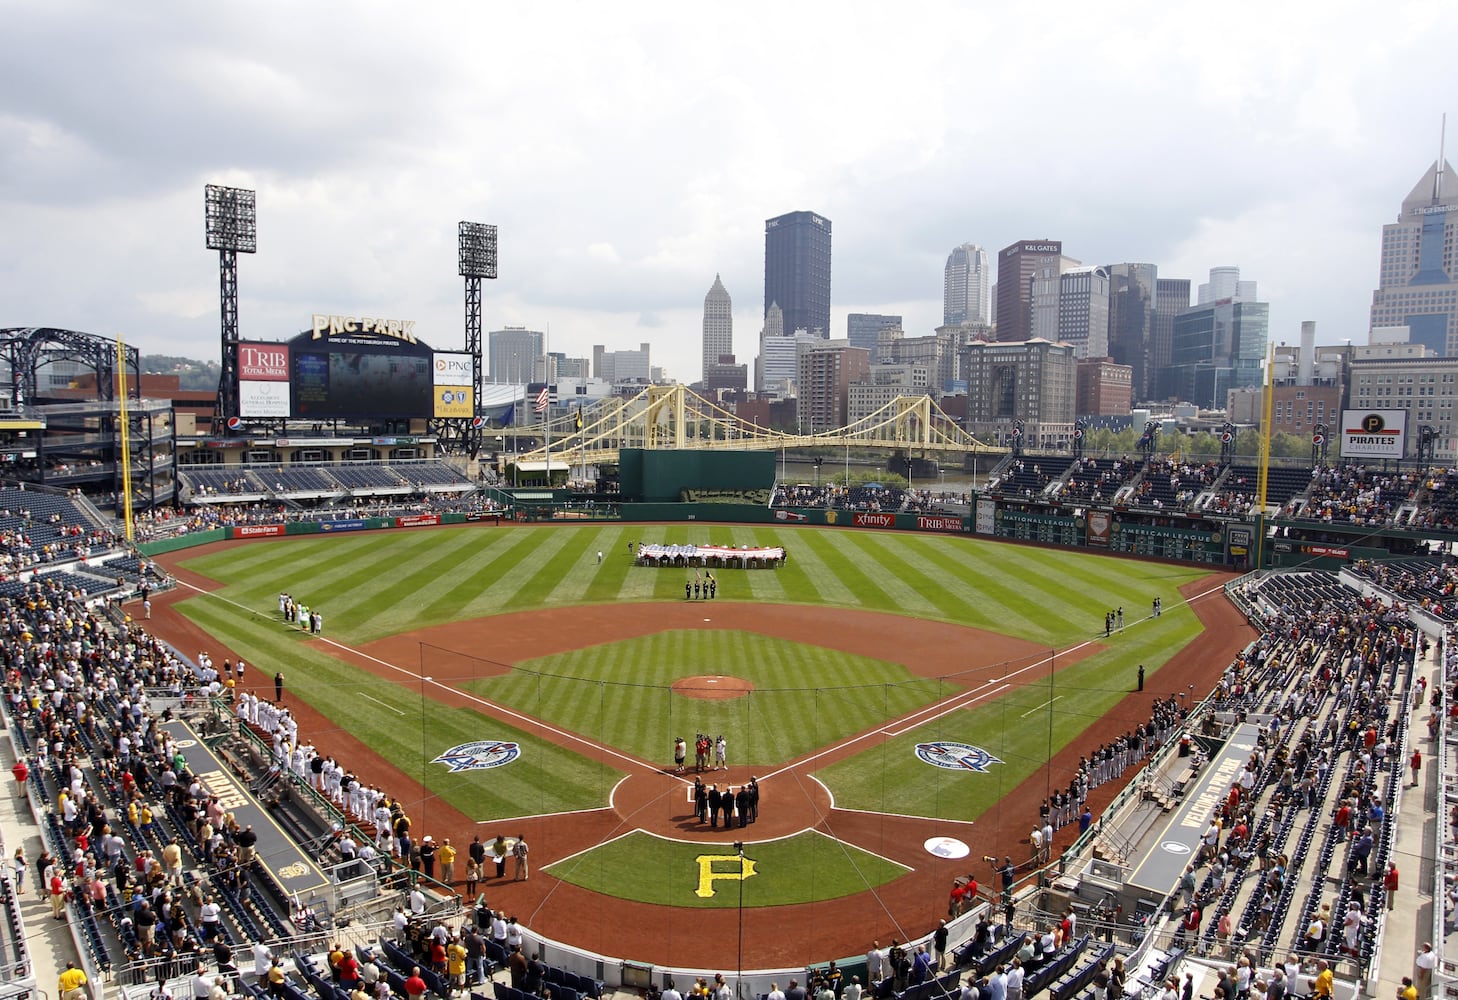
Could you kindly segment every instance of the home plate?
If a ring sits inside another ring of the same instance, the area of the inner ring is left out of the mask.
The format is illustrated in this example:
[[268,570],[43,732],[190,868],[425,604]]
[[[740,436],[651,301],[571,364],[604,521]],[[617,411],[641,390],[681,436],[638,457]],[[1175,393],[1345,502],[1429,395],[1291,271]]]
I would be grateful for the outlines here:
[[706,623],[707,623],[711,622],[711,619],[707,618],[702,619],[702,621]]
[[934,837],[925,841],[924,848],[928,853],[938,857],[950,859],[958,859],[967,857],[970,852],[969,846],[963,841],[949,837]]

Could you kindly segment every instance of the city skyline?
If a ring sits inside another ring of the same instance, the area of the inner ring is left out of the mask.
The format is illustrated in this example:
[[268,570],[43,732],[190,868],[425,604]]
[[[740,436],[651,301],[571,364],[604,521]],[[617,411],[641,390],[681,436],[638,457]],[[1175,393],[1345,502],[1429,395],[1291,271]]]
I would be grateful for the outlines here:
[[[258,252],[239,261],[241,331],[246,338],[287,340],[316,312],[405,317],[438,350],[463,344],[462,293],[454,262],[457,220],[500,226],[500,278],[484,285],[483,327],[551,330],[553,349],[574,357],[651,342],[655,362],[686,383],[699,375],[703,290],[717,271],[736,293],[734,354],[749,362],[762,324],[763,220],[807,206],[837,224],[829,336],[839,336],[850,313],[902,315],[907,337],[929,334],[942,320],[946,255],[964,242],[991,249],[1046,232],[1086,264],[1148,260],[1162,276],[1195,277],[1231,263],[1260,278],[1273,342],[1295,342],[1301,320],[1317,320],[1321,343],[1364,340],[1381,263],[1383,225],[1438,154],[1438,123],[1458,70],[1429,56],[1431,40],[1458,32],[1458,12],[1402,1],[1355,19],[1335,13],[1314,26],[1297,11],[1265,9],[1237,47],[1215,44],[1197,12],[1135,3],[1128,16],[1139,29],[1095,53],[1084,42],[1107,26],[1085,6],[1059,6],[1056,33],[1029,32],[1014,11],[935,4],[912,15],[856,3],[831,10],[743,6],[702,45],[704,15],[625,18],[583,8],[565,29],[548,9],[488,11],[449,3],[400,17],[383,6],[132,11],[110,5],[17,3],[6,8],[13,55],[0,70],[1,177],[0,325],[52,325],[125,338],[145,351],[217,358],[217,258],[202,247],[202,185],[214,181],[258,190]],[[946,98],[946,80],[966,78],[969,53],[981,79],[1017,78],[1018,102],[968,108]],[[1101,114],[1052,117],[1075,84],[1084,108],[1114,108],[1138,87],[1144,103],[1137,131]],[[825,67],[772,58],[777,38],[801,34],[837,54]],[[286,38],[269,29],[273,11],[294,18]],[[476,52],[487,37],[495,62],[482,69]],[[815,116],[783,113],[809,101]]]

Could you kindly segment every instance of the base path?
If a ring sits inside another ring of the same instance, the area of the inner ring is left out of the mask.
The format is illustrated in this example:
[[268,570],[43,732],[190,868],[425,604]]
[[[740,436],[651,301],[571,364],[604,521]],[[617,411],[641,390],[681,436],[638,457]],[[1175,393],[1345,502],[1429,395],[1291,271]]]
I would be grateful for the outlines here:
[[[797,967],[864,952],[873,938],[885,944],[930,932],[944,913],[952,878],[973,871],[985,887],[994,880],[982,854],[1026,858],[1025,838],[1047,789],[1066,786],[1082,755],[1147,719],[1152,701],[1192,687],[1200,698],[1255,633],[1217,589],[1230,576],[1216,573],[1182,589],[1206,631],[1150,677],[1144,693],[1131,695],[973,824],[832,809],[828,793],[810,772],[890,738],[905,722],[877,725],[826,751],[759,777],[764,801],[760,821],[741,831],[707,830],[697,823],[688,793],[693,774],[671,775],[668,762],[625,762],[622,756],[512,718],[508,721],[628,772],[606,808],[579,813],[478,823],[425,793],[419,783],[285,693],[302,732],[368,780],[404,800],[419,832],[451,837],[458,846],[497,835],[524,836],[531,847],[534,875],[527,881],[485,879],[487,901],[547,937],[614,957],[731,974],[743,956],[743,968]],[[673,629],[700,628],[750,631],[902,664],[919,675],[946,678],[964,692],[1043,662],[1049,651],[1035,644],[942,622],[846,609],[709,601],[543,609],[489,618],[491,660],[500,672],[531,658]],[[766,840],[813,828],[910,867],[909,873],[875,890],[820,903],[764,908],[693,909],[639,904],[582,889],[544,874],[543,866],[635,830],[712,845]],[[448,624],[379,640],[357,652],[335,651],[341,658],[407,685],[411,681],[388,665],[429,673],[430,646],[456,657],[484,647],[485,621]],[[211,649],[215,663],[229,653],[169,607],[186,592],[154,598],[154,630],[184,651]],[[933,857],[921,845],[932,836],[954,836],[972,845],[972,857],[955,862]],[[490,716],[492,708],[437,681],[430,696],[443,704],[468,706]],[[247,687],[271,697],[272,665],[250,666]],[[738,786],[751,776],[751,769],[740,766],[705,774],[703,780]],[[1113,798],[1123,783],[1104,784],[1089,796],[1096,814]],[[1056,658],[1060,670],[1100,648],[1091,643]],[[212,583],[182,571],[178,578],[207,590]],[[1061,847],[1072,841],[1077,828],[1067,828],[1056,839]]]

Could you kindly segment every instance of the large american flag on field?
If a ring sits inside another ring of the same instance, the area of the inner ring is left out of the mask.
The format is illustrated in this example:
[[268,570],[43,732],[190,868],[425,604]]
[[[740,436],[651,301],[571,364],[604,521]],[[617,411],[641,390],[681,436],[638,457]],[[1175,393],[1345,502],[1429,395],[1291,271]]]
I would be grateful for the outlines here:
[[534,411],[540,413],[547,410],[550,402],[550,395],[549,388],[544,385],[535,397],[534,406]]

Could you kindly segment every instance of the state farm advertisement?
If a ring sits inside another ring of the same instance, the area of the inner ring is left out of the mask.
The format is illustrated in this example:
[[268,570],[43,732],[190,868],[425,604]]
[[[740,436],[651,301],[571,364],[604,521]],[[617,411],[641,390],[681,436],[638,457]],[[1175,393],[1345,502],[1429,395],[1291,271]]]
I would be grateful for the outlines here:
[[440,523],[439,515],[429,514],[423,514],[421,515],[412,515],[397,517],[395,523],[397,527],[406,527],[427,526],[436,525]]
[[285,524],[271,524],[269,525],[237,525],[232,527],[232,537],[237,538],[275,537],[286,535]]
[[872,513],[863,512],[854,514],[853,525],[857,527],[890,528],[895,527],[895,515],[890,513]]
[[917,530],[952,532],[963,532],[963,522],[961,518],[957,517],[927,515],[917,515]]

